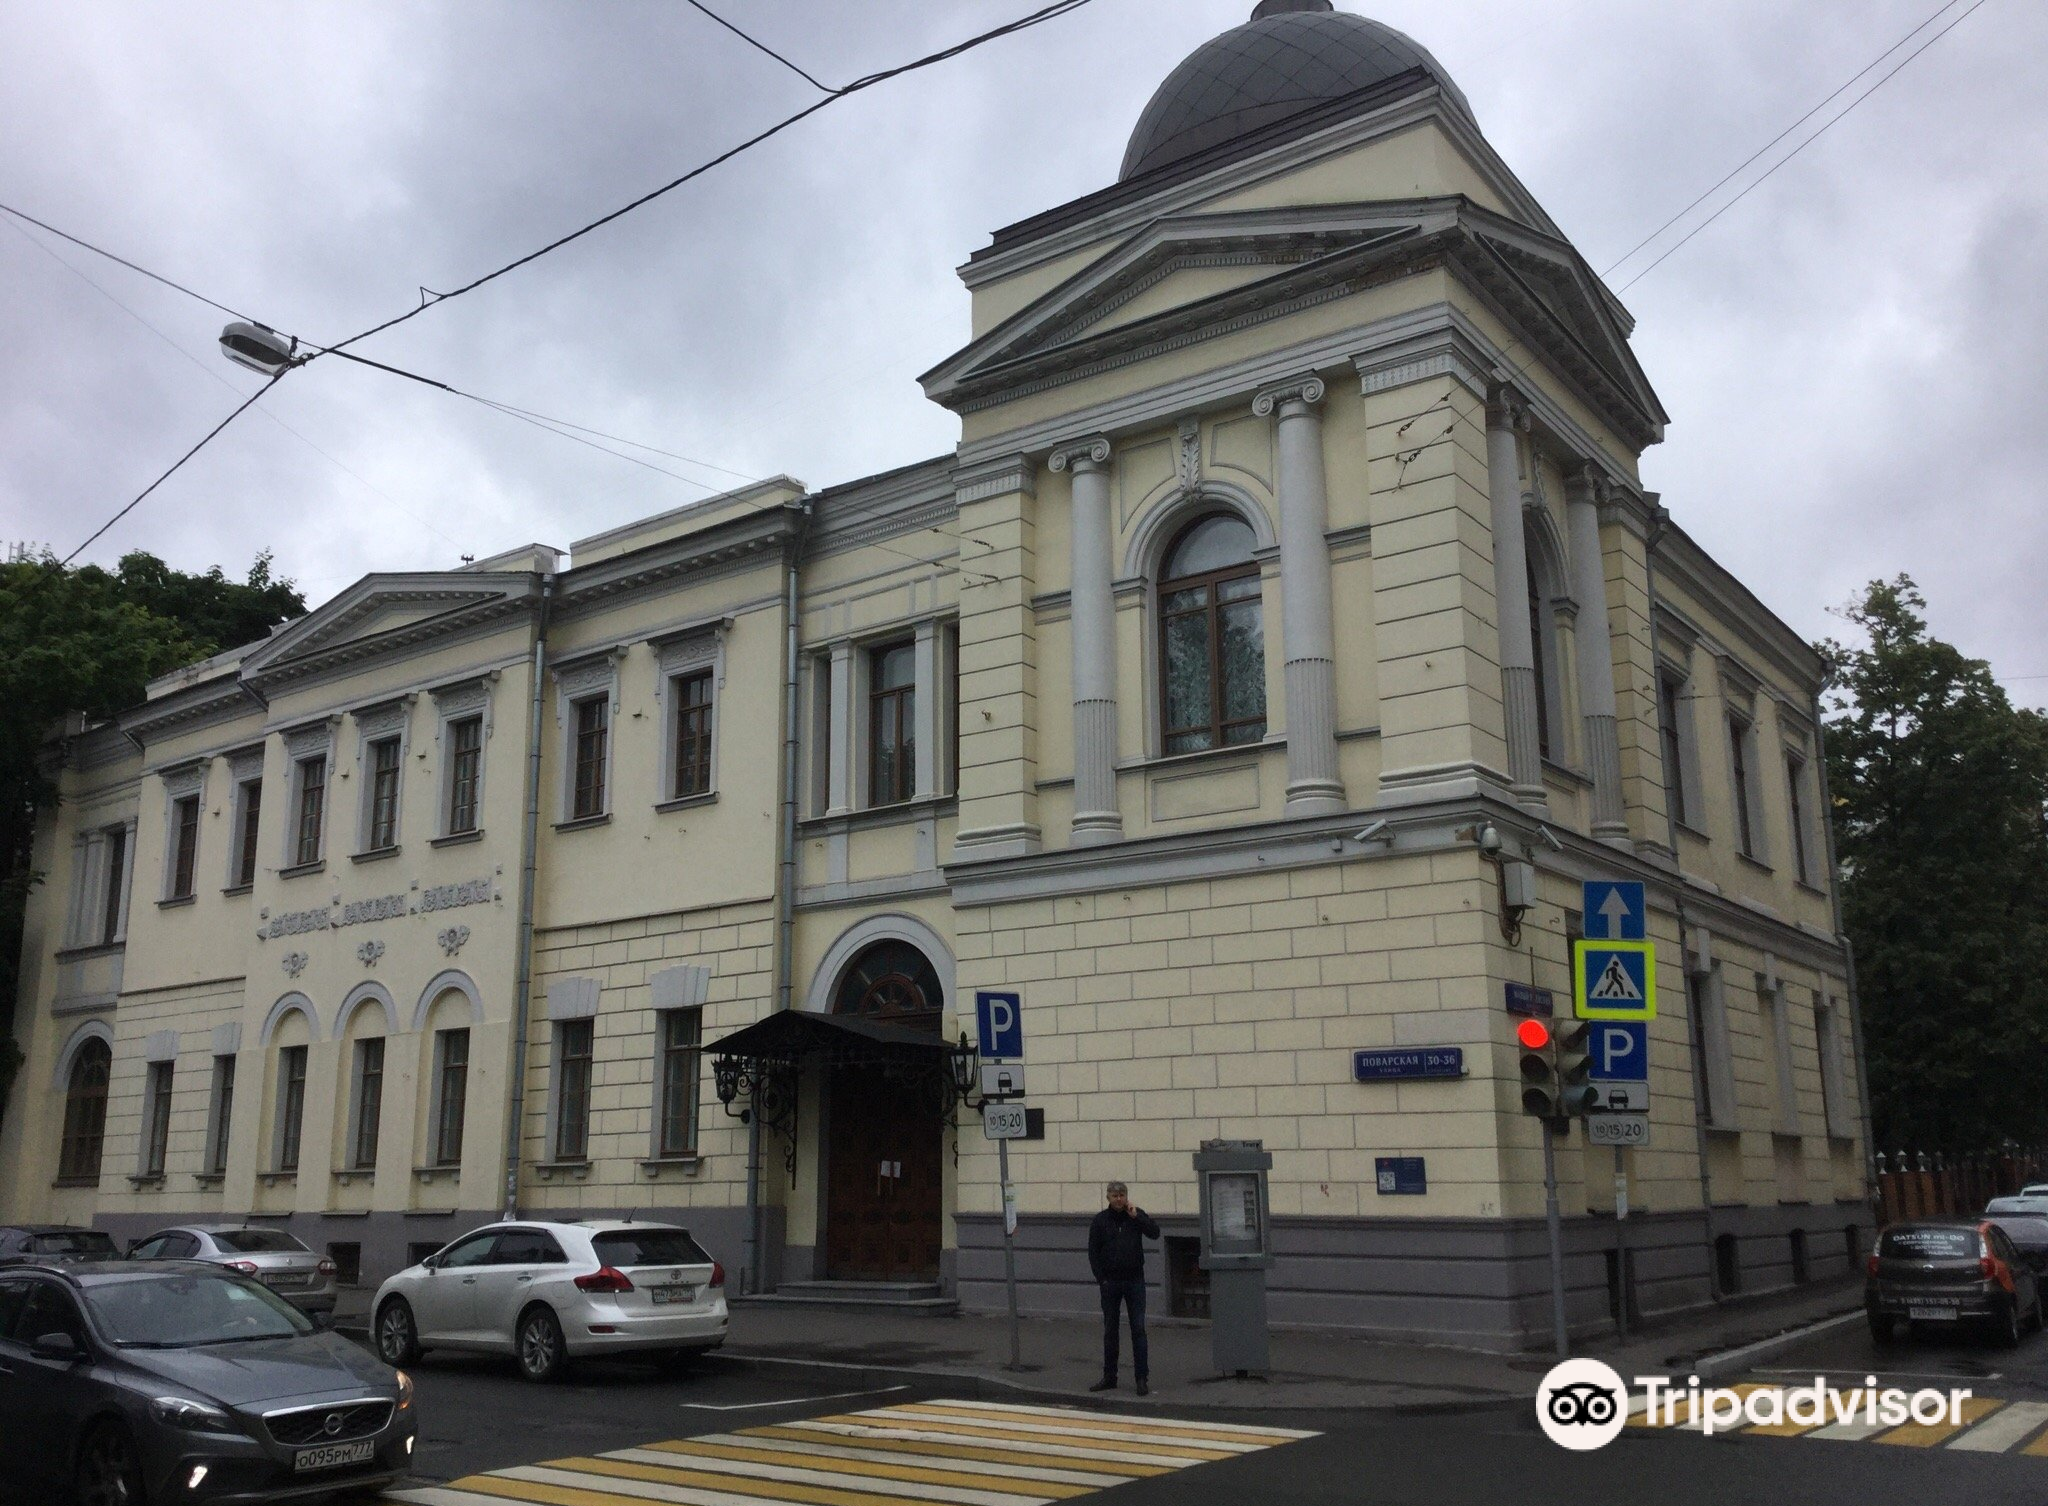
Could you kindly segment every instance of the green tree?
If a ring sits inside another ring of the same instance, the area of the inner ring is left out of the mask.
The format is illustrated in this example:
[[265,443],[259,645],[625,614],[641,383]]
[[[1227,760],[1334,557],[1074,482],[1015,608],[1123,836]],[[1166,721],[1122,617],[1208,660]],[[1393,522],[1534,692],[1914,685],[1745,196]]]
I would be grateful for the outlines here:
[[174,570],[151,554],[127,554],[112,573],[97,566],[59,569],[49,557],[21,559],[0,565],[0,773],[0,1110],[4,1108],[14,997],[19,978],[23,920],[29,895],[41,877],[34,867],[33,841],[37,816],[57,798],[57,787],[46,757],[47,740],[71,718],[73,726],[107,719],[142,700],[148,680],[232,646],[261,638],[280,622],[305,612],[304,600],[290,581],[273,579],[269,554],[259,554],[243,582],[229,581],[218,567],[198,576]]
[[1909,576],[1874,583],[1841,613],[1866,641],[1861,647],[1822,643],[1832,674],[1826,740],[1846,929],[1855,947],[1876,1148],[1974,1152],[2013,1139],[2030,1146],[2048,1142],[2048,1095],[2040,1090],[2048,1043],[2048,717],[2012,705],[1985,663],[1928,634],[1925,599]]

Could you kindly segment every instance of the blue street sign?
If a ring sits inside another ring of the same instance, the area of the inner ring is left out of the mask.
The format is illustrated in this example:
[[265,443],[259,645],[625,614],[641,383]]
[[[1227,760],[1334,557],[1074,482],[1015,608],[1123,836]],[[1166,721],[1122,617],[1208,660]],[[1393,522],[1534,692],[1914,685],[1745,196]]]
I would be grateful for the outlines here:
[[1647,1082],[1649,1075],[1647,1024],[1639,1021],[1597,1021],[1590,1028],[1586,1044],[1590,1061],[1589,1076],[1596,1081]]
[[1020,993],[1011,991],[978,990],[975,995],[976,1018],[979,1054],[986,1061],[1017,1061],[1024,1056]]
[[1465,1075],[1462,1048],[1455,1047],[1360,1050],[1353,1052],[1355,1080],[1362,1081],[1457,1078]]
[[1553,995],[1549,990],[1509,981],[1505,986],[1507,1013],[1521,1016],[1550,1018],[1555,1012]]
[[1584,933],[1587,939],[1613,940],[1646,940],[1646,903],[1644,883],[1629,881],[1586,881],[1583,885],[1582,905]]
[[1377,1192],[1381,1195],[1426,1195],[1427,1187],[1425,1157],[1376,1157]]
[[1581,941],[1574,944],[1574,1002],[1576,1018],[1589,1020],[1646,1021],[1656,1016],[1655,944],[1645,941]]

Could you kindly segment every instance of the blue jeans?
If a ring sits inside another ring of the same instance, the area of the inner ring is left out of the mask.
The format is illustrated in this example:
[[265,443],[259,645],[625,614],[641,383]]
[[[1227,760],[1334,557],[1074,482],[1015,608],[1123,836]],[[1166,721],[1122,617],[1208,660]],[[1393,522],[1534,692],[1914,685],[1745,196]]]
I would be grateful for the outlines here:
[[1115,1380],[1119,1366],[1119,1303],[1128,1309],[1131,1333],[1134,1377],[1137,1382],[1147,1382],[1149,1375],[1149,1353],[1145,1326],[1146,1286],[1143,1278],[1107,1278],[1100,1283],[1104,1330],[1103,1349],[1104,1353],[1103,1374],[1106,1379]]

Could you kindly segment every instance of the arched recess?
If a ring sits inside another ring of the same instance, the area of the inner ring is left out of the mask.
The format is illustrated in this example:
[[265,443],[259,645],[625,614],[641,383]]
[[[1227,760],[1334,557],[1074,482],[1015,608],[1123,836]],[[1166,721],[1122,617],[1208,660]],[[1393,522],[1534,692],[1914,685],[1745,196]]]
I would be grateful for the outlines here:
[[1250,492],[1231,483],[1206,479],[1199,489],[1179,492],[1152,507],[1133,531],[1123,561],[1121,578],[1156,581],[1162,555],[1186,524],[1206,513],[1225,512],[1237,515],[1251,528],[1260,554],[1278,547],[1271,514]]
[[72,1032],[57,1056],[51,1080],[53,1091],[62,1094],[67,1090],[70,1073],[78,1052],[88,1041],[96,1040],[105,1044],[111,1053],[114,1042],[112,1027],[104,1021],[95,1019],[81,1024]]
[[814,1013],[830,1013],[837,988],[848,966],[865,948],[879,941],[897,940],[915,947],[929,960],[937,976],[948,1007],[957,1007],[954,977],[954,959],[949,947],[929,925],[908,914],[885,914],[866,918],[848,929],[829,948],[814,974],[803,1008]]
[[291,1013],[297,1012],[305,1016],[309,1037],[317,1041],[320,1031],[317,1010],[308,997],[302,993],[294,991],[279,998],[272,1006],[265,1019],[259,1038],[259,1045],[266,1047],[270,1045],[278,1028]]
[[472,979],[461,970],[447,970],[433,978],[421,993],[415,1009],[412,1028],[417,1032],[425,1027],[429,1013],[444,994],[453,991],[461,994],[468,1002],[471,1025],[483,1024],[484,1014],[480,993]]
[[395,1002],[388,990],[381,984],[374,981],[367,981],[350,990],[337,1013],[332,1036],[339,1041],[348,1032],[358,1010],[373,1002],[381,1007],[383,1012],[384,1034],[393,1036],[399,1032],[399,1017]]
[[1530,614],[1543,726],[1545,755],[1561,763],[1567,760],[1573,745],[1567,713],[1570,672],[1558,623],[1560,610],[1576,610],[1570,594],[1567,550],[1563,536],[1548,508],[1540,504],[1524,506],[1526,550],[1530,581]]

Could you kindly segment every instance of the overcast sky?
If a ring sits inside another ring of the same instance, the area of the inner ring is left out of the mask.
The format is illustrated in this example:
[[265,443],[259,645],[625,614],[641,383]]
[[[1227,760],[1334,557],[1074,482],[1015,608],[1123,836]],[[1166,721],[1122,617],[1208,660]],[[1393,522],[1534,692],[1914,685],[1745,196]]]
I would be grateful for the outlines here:
[[[1622,296],[1639,320],[1634,346],[1673,419],[1643,473],[1683,525],[1803,635],[1839,631],[1829,613],[1869,578],[1909,570],[1929,594],[1934,629],[1986,659],[2026,703],[2048,700],[2048,90],[2048,4],[1990,0],[1777,175]],[[0,5],[0,198],[309,340],[341,339],[615,208],[817,96],[808,86],[677,0],[434,4]],[[783,471],[819,487],[945,452],[958,431],[914,379],[966,340],[969,301],[953,270],[998,227],[1111,183],[1145,100],[1183,55],[1249,15],[1251,0],[1098,0],[1070,17],[856,97],[575,245],[359,347],[469,390],[727,469],[641,457],[714,487]],[[1555,0],[1339,0],[1409,32],[1455,75],[1491,142],[1599,270],[1931,13],[1937,0]],[[439,392],[328,359],[288,379],[89,552],[104,563],[143,547],[182,567],[243,569],[261,547],[318,602],[369,570],[440,568],[534,539],[557,544],[705,494],[704,487],[616,459]],[[68,551],[261,383],[219,357],[215,311],[0,217],[0,536]],[[829,83],[899,62],[1030,10],[1035,0],[722,0],[730,15]]]

